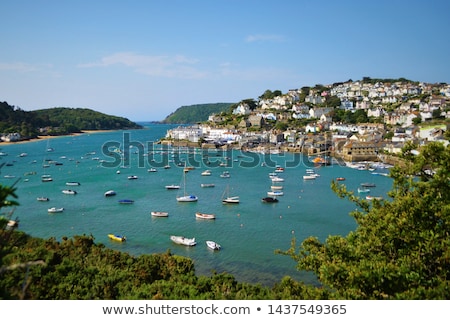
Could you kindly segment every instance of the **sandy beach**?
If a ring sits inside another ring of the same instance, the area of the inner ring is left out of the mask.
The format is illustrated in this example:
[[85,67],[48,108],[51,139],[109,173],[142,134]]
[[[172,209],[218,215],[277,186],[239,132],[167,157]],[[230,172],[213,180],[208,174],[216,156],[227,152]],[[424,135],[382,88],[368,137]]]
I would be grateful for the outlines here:
[[61,137],[76,136],[86,134],[93,134],[97,133],[115,131],[113,130],[83,130],[82,132],[78,133],[74,133],[66,135],[56,135],[58,136],[45,135],[39,136],[36,138],[26,140],[22,140],[13,142],[0,141],[0,146],[4,145],[17,144],[29,143],[34,142],[50,139],[61,138]]

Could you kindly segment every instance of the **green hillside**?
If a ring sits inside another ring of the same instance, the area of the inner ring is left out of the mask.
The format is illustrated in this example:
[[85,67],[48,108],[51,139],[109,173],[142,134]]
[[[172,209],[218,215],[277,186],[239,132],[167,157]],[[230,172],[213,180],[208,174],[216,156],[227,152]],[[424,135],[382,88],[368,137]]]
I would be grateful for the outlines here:
[[63,107],[44,109],[33,111],[25,111],[18,107],[9,105],[7,102],[0,102],[0,134],[5,134],[18,132],[23,139],[34,138],[41,134],[56,135],[68,134],[85,130],[105,130],[128,129],[136,129],[143,127],[125,118],[105,114],[85,108],[65,108]]
[[185,106],[179,108],[164,119],[161,123],[168,123],[175,124],[179,123],[188,124],[206,121],[211,114],[218,114],[222,112],[229,112],[231,107],[236,103],[215,103],[213,104],[200,104]]

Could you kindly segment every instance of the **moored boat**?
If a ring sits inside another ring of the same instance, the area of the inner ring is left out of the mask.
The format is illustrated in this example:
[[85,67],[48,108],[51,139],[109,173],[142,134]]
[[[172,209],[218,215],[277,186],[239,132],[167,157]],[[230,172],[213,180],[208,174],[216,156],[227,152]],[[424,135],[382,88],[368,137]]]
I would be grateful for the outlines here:
[[201,175],[204,176],[210,176],[212,174],[211,171],[212,170],[206,170],[202,172]]
[[62,208],[51,207],[53,208],[49,208],[48,211],[48,213],[56,213],[63,212],[64,210],[64,208],[60,207]]
[[46,202],[48,202],[50,199],[47,197],[37,197],[37,201]]
[[347,180],[343,177],[338,177],[337,176],[336,181],[344,181]]
[[171,184],[173,185],[167,185],[164,187],[168,190],[176,190],[180,189],[180,186],[178,185]]
[[212,220],[216,218],[215,215],[216,214],[211,214],[196,212],[195,217],[201,219]]
[[77,193],[77,191],[69,189],[65,189],[67,190],[62,190],[62,193],[70,195],[76,195]]
[[113,234],[108,234],[109,239],[116,241],[122,242],[126,241],[126,237],[121,235]]
[[369,193],[370,191],[370,189],[366,188],[359,188],[357,189],[358,193]]
[[215,187],[215,184],[209,183],[211,184],[207,184],[203,183],[201,185],[202,188],[208,188]]
[[168,212],[156,211],[151,211],[151,216],[156,217],[168,217],[169,213],[168,215]]
[[117,195],[115,194],[117,193],[113,190],[109,190],[105,192],[104,195],[105,197],[109,197]]
[[66,182],[66,185],[69,186],[79,186],[80,184],[80,182]]
[[219,250],[221,249],[221,245],[216,242],[211,240],[207,240],[206,243],[207,247],[213,250]]
[[122,199],[118,201],[120,204],[133,204],[134,202],[134,200],[126,199]]
[[277,198],[273,197],[264,197],[263,199],[262,197],[262,202],[267,203],[275,203],[279,201]]
[[275,197],[276,196],[282,196],[285,194],[281,191],[277,190],[273,191],[268,191],[267,194],[269,196]]
[[367,188],[371,188],[376,187],[375,183],[364,182],[364,183],[359,184],[362,186],[360,187]]
[[367,195],[366,198],[366,200],[372,201],[373,200],[380,200],[384,199],[380,196],[373,196]]
[[183,245],[188,246],[195,246],[197,243],[195,238],[187,238],[183,236],[177,236],[174,235],[170,236],[170,238],[174,243]]

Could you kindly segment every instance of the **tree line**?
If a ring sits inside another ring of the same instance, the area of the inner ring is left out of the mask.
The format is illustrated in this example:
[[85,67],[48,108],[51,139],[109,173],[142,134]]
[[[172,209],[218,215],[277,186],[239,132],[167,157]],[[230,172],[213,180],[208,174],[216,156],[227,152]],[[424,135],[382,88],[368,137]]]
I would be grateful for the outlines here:
[[0,133],[4,134],[18,132],[24,139],[35,138],[39,135],[61,135],[79,132],[83,130],[103,130],[136,129],[143,127],[125,118],[105,114],[85,108],[69,108],[61,107],[37,110],[33,111],[25,111],[18,107],[9,105],[7,102],[0,102]]

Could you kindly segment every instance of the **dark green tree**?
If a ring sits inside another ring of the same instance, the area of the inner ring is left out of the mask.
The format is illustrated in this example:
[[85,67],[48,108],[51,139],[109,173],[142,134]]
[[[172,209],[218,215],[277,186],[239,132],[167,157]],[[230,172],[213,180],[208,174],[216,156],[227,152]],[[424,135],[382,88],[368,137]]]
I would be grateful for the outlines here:
[[[323,244],[315,236],[304,240],[298,248],[293,238],[290,250],[283,253],[291,256],[297,263],[297,269],[314,272],[322,284],[330,293],[330,297],[336,299],[450,299],[450,146],[445,147],[439,143],[431,143],[421,148],[409,143],[403,150],[403,158],[406,164],[392,169],[393,187],[389,193],[390,199],[369,202],[358,197],[346,190],[345,185],[332,182],[332,187],[338,196],[347,198],[359,207],[351,213],[357,223],[357,229],[345,236],[329,236]],[[419,156],[412,150],[420,150]]]

